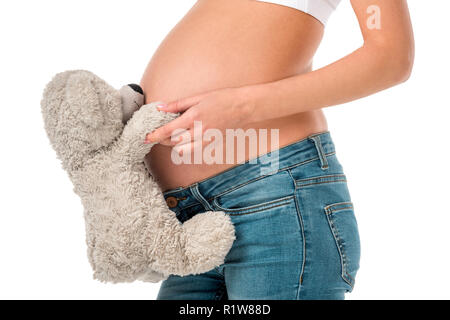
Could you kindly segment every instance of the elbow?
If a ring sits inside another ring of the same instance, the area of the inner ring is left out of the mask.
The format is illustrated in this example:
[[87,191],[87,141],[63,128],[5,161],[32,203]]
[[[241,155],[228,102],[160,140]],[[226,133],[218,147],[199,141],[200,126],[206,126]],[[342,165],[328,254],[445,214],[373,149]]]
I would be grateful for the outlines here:
[[398,49],[386,50],[383,61],[383,68],[385,71],[385,75],[388,82],[392,86],[406,82],[411,76],[413,68],[414,62],[414,47],[408,48],[402,48]]
[[414,62],[414,51],[408,51],[394,56],[392,61],[389,63],[391,66],[391,80],[394,84],[400,84],[406,82],[411,76],[413,68]]
[[370,50],[371,54],[374,58],[372,66],[374,71],[378,76],[378,81],[380,86],[386,88],[391,87],[406,82],[410,77],[412,73],[414,61],[414,45],[412,44],[399,46],[397,45],[388,45],[384,44],[366,44],[367,49]]

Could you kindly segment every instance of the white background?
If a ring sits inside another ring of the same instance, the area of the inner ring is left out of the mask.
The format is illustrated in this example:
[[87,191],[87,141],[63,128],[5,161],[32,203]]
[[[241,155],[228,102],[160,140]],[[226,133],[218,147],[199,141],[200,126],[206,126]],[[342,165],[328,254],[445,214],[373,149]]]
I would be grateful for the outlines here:
[[[116,87],[131,82],[139,82],[148,61],[163,38],[196,1],[190,0],[155,1],[16,0],[0,2],[0,86],[1,90],[0,161],[0,298],[79,299],[155,299],[159,285],[142,283],[118,285],[106,285],[92,280],[86,253],[82,207],[78,198],[73,194],[71,184],[50,147],[43,128],[39,104],[43,88],[55,73],[69,69],[81,68],[93,71]],[[450,52],[447,37],[450,2],[446,0],[425,1],[411,0],[409,4],[415,29],[416,45],[416,63],[411,79],[406,83],[372,97],[326,110],[339,157],[347,174],[359,224],[362,244],[362,259],[356,287],[348,299],[450,299],[449,210],[449,119],[448,82]],[[329,22],[324,40],[316,58],[315,67],[323,66],[355,50],[362,42],[356,19],[348,1],[344,1]]]

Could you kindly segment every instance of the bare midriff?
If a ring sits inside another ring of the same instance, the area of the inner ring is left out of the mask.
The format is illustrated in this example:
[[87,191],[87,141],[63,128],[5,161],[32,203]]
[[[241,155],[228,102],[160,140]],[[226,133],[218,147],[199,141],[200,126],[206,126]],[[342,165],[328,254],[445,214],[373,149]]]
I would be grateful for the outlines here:
[[[153,56],[146,70],[141,83],[146,96],[146,103],[157,101],[168,102],[218,89],[238,87],[271,82],[311,71],[313,57],[323,35],[323,25],[313,17],[298,10],[279,5],[249,0],[199,0],[167,36]],[[146,158],[147,165],[163,191],[187,186],[215,175],[241,163],[192,164],[188,163],[177,164],[172,161],[172,147],[155,145]],[[322,110],[316,110],[252,124],[241,129],[245,130],[252,128],[258,131],[262,129],[278,129],[279,136],[278,146],[282,147],[302,139],[312,134],[328,130],[327,123]],[[269,137],[268,150],[258,150],[253,155],[247,143],[245,159],[253,158],[273,149]]]

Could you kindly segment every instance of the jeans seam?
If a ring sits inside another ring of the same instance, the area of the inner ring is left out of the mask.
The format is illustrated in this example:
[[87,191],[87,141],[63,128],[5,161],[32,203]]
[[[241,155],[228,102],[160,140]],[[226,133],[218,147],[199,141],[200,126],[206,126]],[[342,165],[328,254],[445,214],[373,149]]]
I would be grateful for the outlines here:
[[[330,134],[330,130],[325,130],[327,131],[323,131],[316,133],[312,134],[298,141],[296,141],[280,148],[276,151],[278,152],[291,146],[301,142],[306,141],[313,137],[329,134]],[[197,184],[199,184],[217,176],[223,173],[230,171],[234,169],[234,167],[232,167],[225,170],[224,171],[212,176],[213,177],[206,178],[197,182]],[[190,185],[185,187],[179,187],[180,191],[181,190],[189,189]],[[249,159],[242,163],[242,165],[249,163],[253,159]],[[328,154],[333,154],[336,152],[334,151],[330,153]],[[332,147],[333,146],[333,142],[331,142]]]
[[221,207],[217,202],[215,198],[214,200],[214,205],[220,210],[225,212],[229,215],[235,216],[255,213],[263,211],[282,206],[287,205],[289,204],[293,197],[292,195],[278,199],[273,200],[265,203],[247,207],[244,209],[229,209]]
[[[341,275],[342,279],[351,286],[352,290],[354,287],[354,279],[347,271],[347,263],[345,253],[341,249],[340,243],[342,241],[336,231],[336,226],[335,228],[334,224],[330,218],[330,214],[339,211],[346,209],[352,209],[353,207],[354,206],[343,208],[335,211],[331,208],[336,204],[332,204],[325,207],[325,212],[328,223],[334,239],[336,244],[337,250],[338,250],[341,262],[341,270],[342,268]],[[338,203],[341,204],[346,204],[344,203]]]
[[[333,175],[324,175],[311,178],[299,179],[295,180],[295,183],[298,188],[314,185],[321,184],[332,183],[343,182],[347,182],[347,178],[346,178],[345,174],[335,174]],[[323,180],[325,181],[320,181]]]
[[[320,160],[320,159],[317,155],[316,157],[306,160],[303,161],[294,165],[289,166],[282,169],[285,170],[292,169],[305,164],[318,160]],[[334,151],[324,154],[328,157],[329,156],[335,155],[337,153]]]
[[[297,163],[297,164],[286,167],[280,169],[275,173],[264,175],[250,180],[246,182],[230,188],[214,196],[207,199],[209,201],[213,200],[216,198],[233,191],[237,189],[245,186],[248,184],[273,175],[281,172],[290,170],[297,167],[320,159],[317,155],[316,157]],[[333,152],[327,153],[326,156],[331,156],[337,153],[334,150]]]
[[[231,192],[235,190],[245,186],[253,182],[257,181],[266,177],[270,176],[272,175],[264,175],[250,180],[246,182],[230,188],[208,199],[209,201],[214,199],[215,200],[216,198]],[[281,172],[281,170],[275,173]]]
[[341,211],[350,209],[354,209],[355,208],[351,205],[348,205],[350,206],[340,208],[338,209],[330,209],[330,213],[335,213]]
[[310,136],[309,138],[314,144],[318,153],[321,164],[321,169],[323,170],[327,170],[329,167],[328,160],[327,162],[327,157],[324,151],[323,146],[321,141],[320,136]]
[[179,187],[174,189],[173,189],[163,192],[163,194],[164,196],[170,194],[178,192],[183,190],[186,188]]
[[297,183],[300,182],[313,181],[318,179],[329,178],[340,177],[338,178],[345,177],[345,174],[342,173],[340,174],[324,175],[308,178],[301,179],[297,179],[293,180]]
[[271,209],[284,206],[289,205],[290,202],[286,202],[266,208],[253,211],[240,213],[226,213],[231,216],[240,216],[244,215],[253,214],[266,211]]
[[328,214],[334,212],[341,210],[339,209],[334,209],[334,207],[339,206],[345,206],[341,208],[344,209],[354,208],[353,207],[353,203],[349,201],[345,201],[345,202],[334,203],[326,206],[325,209],[325,211],[326,209]]
[[[298,165],[294,166],[288,167],[282,169],[278,172],[286,171],[290,175],[294,182],[296,190],[301,187],[308,186],[316,184],[328,183],[341,182],[347,182],[346,178],[341,180],[337,179],[335,180],[315,183],[303,184],[302,185],[297,182],[302,181],[312,181],[316,179],[332,177],[345,177],[344,174],[333,175],[321,176],[313,178],[301,179],[298,180],[294,179],[290,170]],[[208,202],[213,201],[214,203],[217,198],[235,190],[248,184],[263,178],[267,176],[262,176],[251,180],[243,184],[236,186],[221,193],[213,197],[207,199]],[[198,202],[181,208],[180,207],[180,212],[176,214],[179,215],[181,211],[193,207],[202,203]],[[320,159],[317,157],[309,160],[314,161]]]
[[191,192],[196,200],[200,203],[202,204],[206,211],[207,210],[213,210],[213,209],[209,203],[209,201],[205,199],[204,198],[201,194],[198,189],[198,184],[194,184],[194,185],[190,187]]
[[226,283],[222,284],[219,290],[217,290],[215,297],[215,299],[213,300],[219,301],[217,300],[221,300],[224,295],[226,291],[226,284],[224,284]]
[[[277,171],[277,173],[281,171],[283,171],[291,169],[320,159],[318,156],[302,161],[293,165],[282,168]],[[189,190],[194,184],[184,187],[178,187],[174,189],[163,192],[163,195],[167,195],[186,190]],[[197,185],[207,181],[209,179],[211,179],[216,176],[212,176],[214,177],[207,178],[197,182]],[[336,154],[336,151],[332,151],[328,153],[325,153],[325,156],[331,156]],[[235,168],[233,167],[216,174],[218,175],[226,172]],[[223,194],[221,193],[219,194],[207,199],[210,200]],[[259,179],[268,176],[273,175],[273,173],[269,175],[265,175],[254,179]],[[230,191],[230,189],[228,189],[223,193]],[[306,140],[309,138],[306,138],[302,140]],[[235,187],[231,188],[234,189]]]
[[304,228],[303,220],[300,208],[298,201],[298,197],[296,195],[298,190],[296,185],[295,180],[289,168],[288,172],[293,181],[294,185],[294,198],[297,214],[297,216],[299,223],[301,231],[303,252],[302,253],[302,264],[299,279],[298,281],[299,287],[298,287],[296,299],[299,299],[301,289],[302,285],[305,266],[306,260],[306,242]]
[[305,184],[300,185],[300,187],[304,187],[313,185],[324,184],[336,183],[340,182],[344,182],[344,183],[348,181],[346,180],[332,180],[334,181],[329,181],[317,182],[313,183]]
[[[224,195],[248,184],[269,176],[271,175],[265,175],[253,179],[248,181],[244,183],[230,188],[205,200],[209,201],[208,202],[212,201],[219,197]],[[315,157],[310,159],[309,159],[287,167],[280,169],[277,173],[285,171],[288,171],[292,178],[292,175],[290,172],[291,169],[307,164],[314,161],[319,160],[319,157]],[[179,188],[164,192],[164,195],[172,194],[187,189],[185,188]],[[192,207],[201,204],[199,205],[203,204],[199,202],[200,203],[195,203],[190,205],[179,208],[180,211],[177,214],[177,215],[181,214],[181,211]],[[334,150],[333,152],[327,153],[326,156],[331,156],[337,154]],[[299,187],[296,182],[295,188]],[[316,179],[314,178],[308,178],[311,179]],[[341,182],[346,182],[345,180]],[[294,178],[294,182],[296,181]]]

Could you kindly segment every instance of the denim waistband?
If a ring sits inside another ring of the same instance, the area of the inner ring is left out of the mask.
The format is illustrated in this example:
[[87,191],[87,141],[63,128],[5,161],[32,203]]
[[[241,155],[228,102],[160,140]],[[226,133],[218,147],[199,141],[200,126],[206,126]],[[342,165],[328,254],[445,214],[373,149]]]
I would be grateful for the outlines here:
[[322,168],[326,169],[328,165],[326,156],[330,155],[335,153],[335,148],[329,131],[324,132],[313,134],[301,140],[288,145],[270,153],[258,157],[224,171],[186,187],[180,187],[164,192],[165,200],[166,198],[186,200],[181,203],[176,202],[179,209],[192,205],[192,201],[198,201],[208,208],[208,201],[223,193],[253,180],[277,173],[277,172],[295,167],[319,159],[321,163]]

